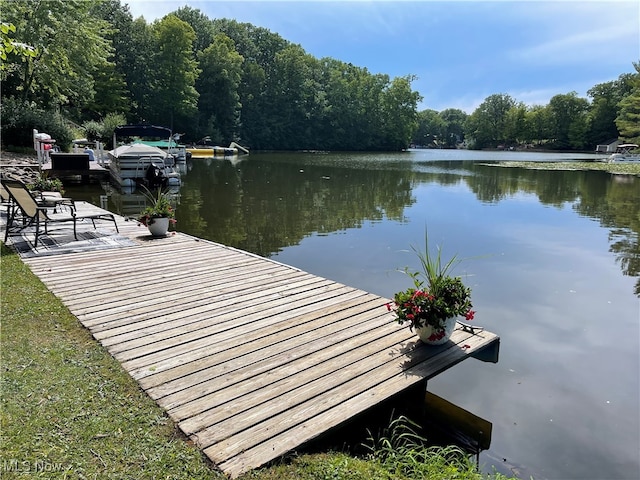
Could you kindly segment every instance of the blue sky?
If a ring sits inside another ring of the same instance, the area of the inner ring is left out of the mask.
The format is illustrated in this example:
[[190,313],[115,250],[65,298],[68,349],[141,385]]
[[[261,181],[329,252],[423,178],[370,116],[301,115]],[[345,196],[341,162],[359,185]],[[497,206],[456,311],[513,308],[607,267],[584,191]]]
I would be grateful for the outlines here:
[[489,94],[504,93],[528,105],[546,104],[552,96],[575,91],[584,98],[588,89],[599,83],[617,79],[620,74],[634,72],[632,62],[640,61],[640,1],[554,1],[550,2],[518,1],[471,2],[455,1],[311,1],[129,0],[120,0],[128,5],[135,18],[143,16],[149,23],[185,5],[200,10],[210,18],[229,18],[263,27],[302,47],[316,58],[330,57],[394,77],[412,74],[418,77],[412,85],[424,98],[418,109],[430,108],[439,111],[449,108],[459,108],[470,114]]

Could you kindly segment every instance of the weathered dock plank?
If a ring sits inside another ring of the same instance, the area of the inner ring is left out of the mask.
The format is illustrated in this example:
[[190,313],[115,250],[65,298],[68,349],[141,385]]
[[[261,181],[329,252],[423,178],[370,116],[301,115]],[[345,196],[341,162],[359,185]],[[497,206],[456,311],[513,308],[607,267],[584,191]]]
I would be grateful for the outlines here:
[[[233,437],[205,448],[204,452],[226,472],[234,477],[253,468],[253,464],[261,459],[275,458],[314,438],[320,432],[324,432],[348,420],[347,415],[364,411],[426,378],[431,378],[441,371],[464,359],[465,354],[458,349],[457,354],[447,353],[441,360],[429,363],[429,358],[413,367],[405,369],[400,365],[402,373],[390,377],[382,383],[375,384],[367,382],[367,389],[351,390],[355,394],[349,398],[346,388],[340,385],[312,404],[303,406],[298,409],[294,418],[291,411],[285,411],[270,419],[269,424],[259,423],[251,429],[245,430],[240,438]],[[477,342],[468,339],[467,344],[471,343],[470,349],[479,346]],[[368,376],[355,379],[367,380]],[[485,338],[481,345],[489,340]],[[260,438],[259,443],[253,440]]]
[[488,332],[469,333],[458,328],[449,343],[436,347],[423,346],[408,329],[397,326],[383,305],[390,300],[239,250],[177,233],[161,239],[151,239],[136,222],[119,219],[119,229],[134,245],[95,251],[25,257],[25,262],[64,303],[180,427],[231,478],[269,462],[409,388],[422,383],[459,362],[499,342],[497,336]]

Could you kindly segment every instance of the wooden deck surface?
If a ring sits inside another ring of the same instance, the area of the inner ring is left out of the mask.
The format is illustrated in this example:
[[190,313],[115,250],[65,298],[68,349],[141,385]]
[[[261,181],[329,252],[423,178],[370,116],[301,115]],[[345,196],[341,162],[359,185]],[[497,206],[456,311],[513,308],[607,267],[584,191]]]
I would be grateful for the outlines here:
[[178,233],[161,239],[151,239],[144,228],[123,220],[118,222],[121,234],[133,239],[137,245],[105,250],[24,259],[37,276],[55,293],[144,389],[223,472],[233,477],[269,462],[394,395],[432,377],[499,340],[492,332],[472,334],[457,329],[449,343],[439,347],[424,347],[408,329],[397,326],[384,305],[390,300],[245,252]]
[[52,177],[81,176],[91,176],[108,177],[110,173],[108,168],[101,165],[96,161],[89,162],[89,169],[85,170],[85,169],[78,170],[72,169],[54,169],[51,160],[42,164],[41,171]]

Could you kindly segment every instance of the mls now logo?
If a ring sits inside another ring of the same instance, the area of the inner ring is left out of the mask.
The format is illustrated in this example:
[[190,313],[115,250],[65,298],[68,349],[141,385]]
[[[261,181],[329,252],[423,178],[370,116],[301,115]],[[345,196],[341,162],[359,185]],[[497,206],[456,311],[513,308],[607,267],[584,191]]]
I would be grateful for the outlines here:
[[62,463],[55,463],[41,460],[29,461],[21,461],[17,459],[3,459],[0,465],[0,471],[9,472],[31,472],[35,473],[40,472],[60,472],[64,470]]

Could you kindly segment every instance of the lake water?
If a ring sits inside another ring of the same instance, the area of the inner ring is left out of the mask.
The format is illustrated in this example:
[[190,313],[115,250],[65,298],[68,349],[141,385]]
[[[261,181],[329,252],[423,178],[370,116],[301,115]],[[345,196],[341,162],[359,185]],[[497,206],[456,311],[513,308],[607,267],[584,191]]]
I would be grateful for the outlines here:
[[[529,170],[494,166],[495,160],[572,160],[582,156],[527,153],[418,150],[393,154],[335,153],[255,153],[238,162],[194,160],[187,165],[177,210],[178,230],[263,255],[321,276],[387,297],[409,286],[409,279],[397,269],[419,267],[411,247],[423,248],[426,228],[432,245],[441,245],[444,257],[456,254],[464,260],[457,271],[472,288],[476,323],[501,336],[500,361],[496,364],[468,360],[430,381],[429,390],[493,423],[492,446],[480,457],[485,470],[511,471],[538,479],[640,479],[640,242],[640,178],[598,172]],[[131,215],[137,214],[139,197],[114,194],[109,196],[109,209]],[[99,203],[101,191],[94,187],[68,187],[69,195]]]

